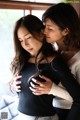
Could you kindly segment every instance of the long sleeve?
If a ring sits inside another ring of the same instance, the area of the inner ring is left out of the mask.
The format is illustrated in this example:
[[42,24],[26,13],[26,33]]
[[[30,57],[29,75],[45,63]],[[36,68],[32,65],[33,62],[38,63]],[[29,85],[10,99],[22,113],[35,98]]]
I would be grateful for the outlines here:
[[65,120],[80,120],[80,92],[77,91],[80,91],[80,86],[71,73],[68,67],[67,68],[67,64],[65,64],[63,59],[58,57],[56,59],[52,61],[51,66],[52,64],[53,71],[57,72],[58,76],[61,81],[61,83],[66,89],[69,93],[73,99],[73,103],[71,107],[70,112],[67,119]]
[[73,102],[73,100],[69,93],[68,93],[66,89],[65,91],[65,88],[60,84],[55,86],[53,82],[50,92],[48,93],[51,94],[60,98],[64,99],[68,101]]
[[[69,61],[69,63],[68,61],[71,72],[74,76],[80,85],[80,51],[72,57]],[[55,84],[53,83],[52,87],[49,93],[50,94],[51,94],[58,97],[63,98],[62,102],[63,101],[65,100],[65,102],[68,101],[72,102],[73,101],[72,98],[68,92],[61,84],[61,83],[57,86],[53,85]],[[57,93],[57,91],[58,91],[58,92]],[[60,100],[59,101],[60,103]]]
[[78,51],[68,62],[69,67],[71,70],[71,72],[74,76],[80,85],[80,51]]
[[74,63],[70,66],[71,71],[78,82],[80,85],[80,59]]
[[73,99],[73,100],[80,101],[80,93],[77,92],[80,91],[80,86],[71,73],[70,70],[67,65],[61,57],[59,57],[55,58],[52,62],[51,65],[53,69],[53,71],[54,71],[58,74],[58,78],[63,86],[64,86],[69,93]]

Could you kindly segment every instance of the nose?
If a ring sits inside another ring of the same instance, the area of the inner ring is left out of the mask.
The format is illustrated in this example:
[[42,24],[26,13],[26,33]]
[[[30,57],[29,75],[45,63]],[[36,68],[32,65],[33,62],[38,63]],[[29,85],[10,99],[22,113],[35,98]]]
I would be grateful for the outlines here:
[[29,45],[28,39],[27,42],[25,39],[24,43],[25,41],[25,45]]
[[45,26],[44,30],[44,34],[47,34],[47,30]]

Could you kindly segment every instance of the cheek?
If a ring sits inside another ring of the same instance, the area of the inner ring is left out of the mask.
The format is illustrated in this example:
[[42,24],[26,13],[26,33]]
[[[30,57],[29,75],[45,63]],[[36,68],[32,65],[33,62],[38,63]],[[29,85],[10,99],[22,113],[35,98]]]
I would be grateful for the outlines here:
[[24,44],[22,43],[21,42],[21,47],[24,48]]
[[56,40],[57,39],[57,35],[54,33],[52,33],[49,35],[51,40]]
[[63,36],[59,33],[54,33],[53,32],[52,37],[57,40],[61,38]]
[[23,43],[21,43],[22,48],[26,49],[25,48],[25,44]]
[[34,45],[34,49],[35,51],[39,51],[40,47],[41,49],[42,43],[36,42]]
[[27,51],[27,46],[25,44],[21,44],[22,48]]

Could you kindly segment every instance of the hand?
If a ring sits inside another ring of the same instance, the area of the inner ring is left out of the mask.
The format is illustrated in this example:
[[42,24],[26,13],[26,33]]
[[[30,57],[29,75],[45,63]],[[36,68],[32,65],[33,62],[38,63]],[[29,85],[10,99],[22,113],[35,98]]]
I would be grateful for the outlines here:
[[20,90],[21,86],[21,81],[19,80],[22,76],[17,73],[13,76],[11,83],[11,90],[12,92],[16,91],[17,92],[21,92],[21,88]]
[[[48,94],[50,92],[52,85],[53,82],[48,78],[44,76],[39,75],[39,77],[45,80],[45,82],[41,82],[33,78],[32,79],[33,82],[31,82],[30,83],[31,87],[29,87],[33,94],[37,95]],[[34,82],[38,84],[40,85],[36,85],[33,83]]]

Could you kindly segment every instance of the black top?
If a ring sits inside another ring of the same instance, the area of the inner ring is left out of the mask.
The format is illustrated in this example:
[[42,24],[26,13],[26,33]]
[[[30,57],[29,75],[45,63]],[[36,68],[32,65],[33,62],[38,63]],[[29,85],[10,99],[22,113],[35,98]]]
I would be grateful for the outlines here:
[[[37,72],[37,70],[35,64],[31,63],[27,63],[24,68],[23,68],[21,73],[22,75],[21,81],[22,81],[21,87],[21,92],[19,94],[19,103],[18,110],[23,113],[28,115],[35,116],[50,116],[54,114],[55,112],[55,111],[52,105],[52,100],[54,96],[50,95],[43,95],[37,96],[33,94],[32,93],[29,88],[28,80],[31,76]],[[78,91],[80,91],[80,86],[79,85],[75,79],[72,75],[68,67],[67,68],[67,64],[65,64],[63,59],[60,57],[56,57],[52,62],[44,64],[42,64],[39,66],[42,71],[42,74],[48,77],[57,84],[61,81],[62,84],[67,90],[73,98],[74,102],[76,102],[79,106],[80,104],[80,92],[78,94]],[[80,105],[79,108],[80,110]]]
[[[51,116],[55,114],[55,111],[52,105],[52,101],[54,96],[52,95],[43,95],[37,96],[33,94],[32,93],[30,89],[29,90],[29,86],[28,79],[37,72],[37,68],[36,68],[35,64],[31,63],[27,63],[23,69],[21,73],[22,74],[21,83],[22,81],[21,86],[21,92],[19,94],[19,103],[18,110],[23,113],[28,115],[35,116]],[[41,69],[43,69],[42,74],[43,74],[50,78],[57,84],[60,82],[56,79],[55,81],[54,77],[55,73],[54,75],[53,69],[52,69],[50,64],[46,63],[47,64],[42,64],[38,67]]]

